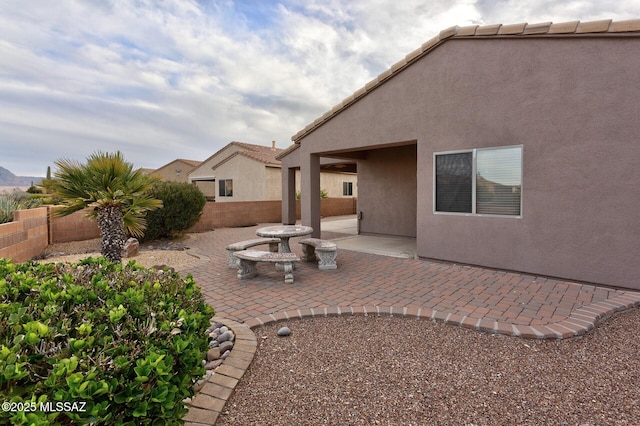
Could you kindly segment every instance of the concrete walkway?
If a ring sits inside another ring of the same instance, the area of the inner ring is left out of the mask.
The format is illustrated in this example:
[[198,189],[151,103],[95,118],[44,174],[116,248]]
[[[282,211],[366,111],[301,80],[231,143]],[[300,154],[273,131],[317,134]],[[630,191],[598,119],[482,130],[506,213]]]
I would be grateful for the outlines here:
[[[227,268],[225,245],[256,237],[255,231],[259,226],[240,228],[223,228],[203,234],[196,234],[187,243],[193,250],[207,259],[182,271],[192,274],[205,293],[207,300],[220,316],[243,323],[251,327],[277,319],[341,313],[385,313],[429,318],[485,331],[531,338],[566,338],[581,334],[591,329],[597,320],[616,311],[640,305],[640,293],[521,274],[455,264],[414,259],[415,240],[394,238],[354,235],[353,218],[330,218],[322,223],[322,238],[335,240],[338,245],[338,270],[319,271],[315,263],[302,263],[296,266],[294,285],[283,284],[283,275],[268,264],[258,264],[259,276],[250,280],[237,281],[235,270]],[[293,252],[302,252],[296,239],[291,239]]]
[[[238,281],[235,270],[227,267],[226,244],[255,238],[258,226],[242,228],[224,228],[192,236],[187,243],[202,260],[180,272],[192,274],[206,295],[206,301],[216,310],[216,318],[236,333],[236,345],[224,364],[215,371],[192,401],[188,414],[184,418],[186,426],[214,426],[227,400],[251,363],[257,346],[256,337],[249,329],[272,322],[332,315],[394,315],[440,321],[483,331],[527,338],[561,339],[580,335],[592,329],[598,320],[617,311],[640,306],[640,293],[490,269],[415,259],[415,240],[410,238],[356,235],[354,218],[350,217],[324,219],[321,230],[322,238],[336,241],[338,249],[338,270],[319,271],[316,263],[299,263],[294,273],[295,284],[284,284],[282,272],[277,272],[272,264],[258,264],[259,276],[248,280]],[[298,239],[291,239],[291,249],[300,254]]]

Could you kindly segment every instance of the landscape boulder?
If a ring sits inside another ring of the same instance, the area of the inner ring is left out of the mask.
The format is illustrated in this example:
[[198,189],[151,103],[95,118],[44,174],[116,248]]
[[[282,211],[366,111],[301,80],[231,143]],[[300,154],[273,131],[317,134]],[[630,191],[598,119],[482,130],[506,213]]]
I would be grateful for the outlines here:
[[129,238],[126,242],[122,250],[122,258],[128,258],[137,256],[139,252],[139,241],[135,238]]

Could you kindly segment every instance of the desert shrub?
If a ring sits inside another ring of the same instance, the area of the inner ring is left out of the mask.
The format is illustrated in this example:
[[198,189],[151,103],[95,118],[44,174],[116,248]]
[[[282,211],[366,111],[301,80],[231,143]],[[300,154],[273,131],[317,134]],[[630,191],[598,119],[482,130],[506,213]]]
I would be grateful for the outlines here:
[[[188,412],[182,400],[193,395],[192,385],[204,374],[203,359],[209,343],[206,331],[214,311],[205,304],[202,294],[190,275],[184,277],[166,270],[145,269],[132,262],[125,266],[109,262],[103,258],[88,258],[76,264],[39,264],[32,262],[14,264],[6,259],[0,259],[0,382],[0,399],[22,409],[0,411],[0,424],[29,425],[101,424],[120,425],[182,424],[181,418]],[[65,412],[46,410],[47,405],[67,407]]]
[[[321,189],[320,192],[320,198],[323,199],[329,198],[328,195],[328,191],[325,189]],[[300,200],[301,198],[301,191],[296,191],[296,192],[295,196],[297,200]]]
[[33,184],[33,181],[31,185],[26,191],[27,193],[32,194],[42,194],[43,192],[43,190]]
[[163,202],[163,208],[148,212],[146,217],[147,223],[144,239],[149,240],[161,238],[173,238],[179,235],[197,223],[202,213],[206,200],[199,188],[192,184],[166,181],[159,181],[154,183],[151,192],[151,196]]
[[37,207],[41,205],[41,200],[35,199],[29,199],[25,197],[17,195],[0,195],[0,224],[13,221],[13,212],[16,210],[28,209]]

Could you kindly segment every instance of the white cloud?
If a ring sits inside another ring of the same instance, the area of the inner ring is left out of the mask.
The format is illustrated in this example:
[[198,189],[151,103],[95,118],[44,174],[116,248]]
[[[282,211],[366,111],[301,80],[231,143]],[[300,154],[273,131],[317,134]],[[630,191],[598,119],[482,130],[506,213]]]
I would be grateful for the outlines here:
[[92,1],[70,0],[4,0],[0,5],[0,165],[20,175],[40,174],[59,157],[82,159],[95,150],[122,150],[128,160],[142,167],[158,167],[176,158],[204,159],[232,140],[266,144],[275,139],[280,147],[287,147],[293,134],[440,31],[453,25],[580,20],[611,18],[619,20],[640,17],[640,0],[604,3],[597,0],[558,2],[554,0],[367,0],[283,0],[278,3],[243,0]]

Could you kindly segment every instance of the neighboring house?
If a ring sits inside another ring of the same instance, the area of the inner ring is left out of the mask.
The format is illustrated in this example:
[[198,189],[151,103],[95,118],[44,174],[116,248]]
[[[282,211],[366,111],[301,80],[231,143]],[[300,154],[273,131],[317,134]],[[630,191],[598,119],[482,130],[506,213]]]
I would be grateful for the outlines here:
[[[280,161],[275,158],[284,151],[276,147],[274,142],[269,146],[257,145],[234,141],[225,146],[203,162],[189,174],[189,181],[198,186],[207,198],[218,202],[239,201],[255,201],[280,200],[282,195],[282,178]],[[341,163],[332,165],[327,171],[322,173],[323,189],[327,190],[329,197],[357,197],[357,174],[342,172],[342,167],[347,170],[351,170],[353,166],[345,165]]]
[[295,222],[294,172],[301,169],[302,223],[313,227],[319,236],[320,219],[318,198],[320,165],[325,157],[357,159],[361,232],[416,237],[419,257],[525,272],[533,275],[526,283],[531,286],[539,275],[640,289],[640,54],[640,20],[616,22],[607,21],[453,27],[443,31],[294,136],[294,144],[280,156],[283,169],[283,223]]
[[171,181],[182,182],[184,183],[189,182],[188,177],[189,173],[201,164],[200,161],[184,159],[177,159],[151,172],[150,175],[155,176],[159,176],[162,180]]

